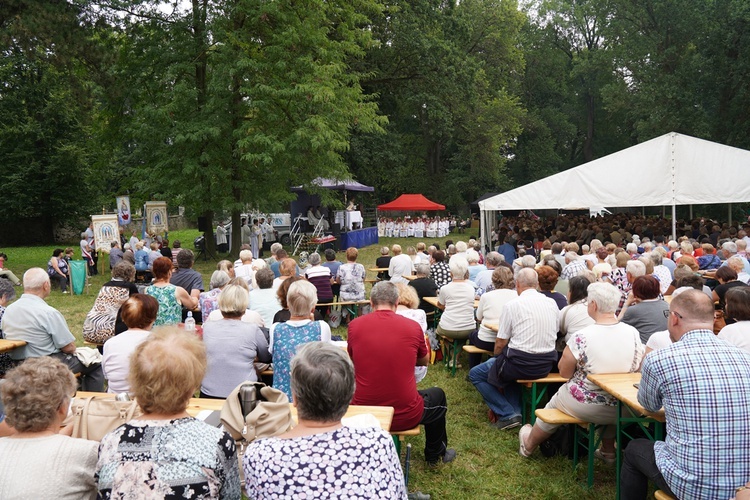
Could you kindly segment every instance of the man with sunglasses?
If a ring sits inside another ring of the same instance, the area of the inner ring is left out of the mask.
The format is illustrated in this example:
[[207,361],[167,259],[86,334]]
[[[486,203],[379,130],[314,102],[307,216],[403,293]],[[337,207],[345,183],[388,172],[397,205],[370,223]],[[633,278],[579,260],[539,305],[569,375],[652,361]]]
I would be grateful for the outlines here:
[[717,338],[712,332],[714,313],[713,302],[699,290],[688,290],[675,297],[665,313],[672,345],[649,353],[643,362],[638,401],[647,411],[657,411],[663,406],[666,414],[667,434],[665,441],[633,440],[625,450],[621,474],[621,499],[646,499],[648,482],[652,480],[660,490],[680,498],[722,499],[731,498],[735,490],[750,478],[750,354]]

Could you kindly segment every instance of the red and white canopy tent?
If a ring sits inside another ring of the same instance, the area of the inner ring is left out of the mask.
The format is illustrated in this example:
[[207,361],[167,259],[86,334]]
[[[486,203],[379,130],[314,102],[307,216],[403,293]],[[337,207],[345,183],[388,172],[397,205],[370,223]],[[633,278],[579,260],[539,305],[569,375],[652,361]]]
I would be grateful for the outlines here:
[[377,209],[380,211],[432,211],[445,210],[445,206],[434,202],[428,199],[421,194],[404,194],[389,203],[378,205]]

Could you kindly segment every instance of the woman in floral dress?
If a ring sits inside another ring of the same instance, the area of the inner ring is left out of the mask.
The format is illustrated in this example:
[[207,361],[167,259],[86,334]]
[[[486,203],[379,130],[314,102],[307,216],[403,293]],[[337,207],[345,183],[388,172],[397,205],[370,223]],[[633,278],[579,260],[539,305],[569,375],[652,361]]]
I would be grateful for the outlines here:
[[155,260],[152,268],[155,279],[154,284],[150,286],[146,289],[146,293],[156,298],[159,303],[159,308],[156,321],[154,326],[168,325],[172,325],[180,323],[182,314],[182,305],[191,310],[196,308],[198,304],[198,300],[191,297],[189,293],[181,287],[170,284],[170,279],[172,274],[173,266],[172,260],[165,257],[161,257]]

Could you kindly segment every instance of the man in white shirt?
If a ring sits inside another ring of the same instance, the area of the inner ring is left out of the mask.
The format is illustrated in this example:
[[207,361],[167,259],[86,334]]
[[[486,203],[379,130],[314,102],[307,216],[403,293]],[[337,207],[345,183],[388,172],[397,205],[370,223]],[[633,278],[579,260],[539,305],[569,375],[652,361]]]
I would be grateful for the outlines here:
[[219,222],[219,223],[216,229],[216,239],[217,251],[224,253],[228,252],[228,246],[227,231],[224,226],[223,222]]
[[394,244],[391,249],[394,254],[389,263],[389,271],[390,281],[394,283],[409,283],[402,275],[411,275],[413,272],[413,263],[410,257],[405,254],[401,254],[402,250],[400,245]]
[[483,397],[497,421],[493,424],[500,430],[521,426],[521,389],[515,381],[519,379],[534,379],[547,376],[557,361],[557,353],[555,349],[558,327],[558,317],[559,311],[555,301],[538,292],[538,277],[535,269],[525,268],[518,272],[516,280],[516,288],[519,298],[506,303],[499,323],[494,352],[496,357],[471,369],[468,377]]

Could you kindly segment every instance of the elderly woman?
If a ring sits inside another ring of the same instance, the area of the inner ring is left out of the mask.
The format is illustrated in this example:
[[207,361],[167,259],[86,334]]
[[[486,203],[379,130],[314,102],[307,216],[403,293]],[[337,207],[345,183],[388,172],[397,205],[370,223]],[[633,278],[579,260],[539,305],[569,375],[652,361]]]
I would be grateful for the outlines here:
[[659,297],[660,289],[658,280],[650,275],[637,277],[633,283],[632,290],[620,314],[620,319],[625,323],[634,327],[639,331],[642,343],[646,344],[653,333],[667,329],[667,317],[663,314],[669,310],[669,304]]
[[446,260],[446,255],[444,251],[438,250],[432,254],[430,262],[430,273],[438,289],[451,282],[451,275],[449,266]]
[[452,278],[452,282],[440,288],[438,295],[438,308],[443,311],[437,328],[438,334],[451,339],[468,339],[470,335],[476,328],[474,316],[474,298],[475,294],[474,287],[468,279],[468,263],[465,258],[457,255],[451,258],[449,266]]
[[244,279],[250,287],[252,285],[255,272],[253,265],[253,255],[252,250],[241,250],[239,254],[240,265],[235,267],[234,270],[236,276]]
[[216,270],[223,271],[227,273],[231,279],[235,277],[235,272],[234,265],[231,261],[227,260],[222,260],[218,262]]
[[206,370],[206,352],[203,343],[192,333],[167,328],[153,333],[151,337],[137,347],[131,356],[129,377],[132,391],[145,414],[118,427],[103,438],[99,447],[99,456],[95,476],[101,498],[204,498],[239,499],[241,494],[235,442],[227,433],[192,417],[186,411],[190,399],[199,386]]
[[139,240],[136,244],[134,255],[135,263],[135,268],[137,272],[144,272],[148,270],[149,264],[149,258],[150,252],[144,248],[144,242]]
[[[13,285],[10,280],[0,279],[0,325],[1,325],[6,306],[17,296]],[[0,377],[5,374],[5,372],[12,368],[15,364],[9,354],[5,353],[0,353]],[[1,328],[0,331],[0,340],[5,338]]]
[[198,305],[198,300],[192,297],[184,288],[170,284],[170,280],[173,270],[173,265],[171,260],[165,257],[161,257],[154,261],[153,268],[153,273],[155,277],[154,283],[146,289],[146,293],[154,297],[159,303],[158,315],[154,326],[167,325],[173,325],[180,322],[182,315],[182,306],[192,310]]
[[612,282],[622,293],[626,293],[630,291],[631,285],[628,281],[626,268],[628,261],[632,259],[626,251],[622,251],[616,254],[616,264],[610,276]]
[[544,295],[554,300],[560,310],[564,308],[567,304],[567,300],[564,295],[554,290],[558,282],[559,275],[552,267],[544,265],[536,269],[538,275],[540,292]]
[[298,280],[290,285],[286,300],[289,307],[290,319],[283,323],[274,323],[270,330],[270,343],[269,350],[273,353],[274,377],[274,387],[284,392],[291,400],[290,373],[290,361],[299,346],[308,342],[319,341],[329,342],[331,338],[331,333],[329,325],[323,321],[315,321],[313,315],[317,301],[317,291],[313,285],[305,280]]
[[255,279],[257,287],[250,291],[249,298],[249,309],[259,314],[263,319],[264,325],[270,326],[273,322],[274,316],[281,308],[276,292],[272,287],[274,279],[274,275],[272,270],[268,268],[262,268],[257,271],[255,275]]
[[415,265],[415,270],[416,278],[409,281],[408,285],[415,289],[420,300],[419,308],[428,313],[433,312],[435,307],[424,300],[425,297],[437,297],[437,285],[433,279],[430,276],[431,269],[429,264],[425,262],[421,262]]
[[339,266],[336,277],[336,282],[340,284],[340,299],[343,301],[357,301],[365,299],[365,287],[364,283],[366,271],[363,265],[356,262],[358,257],[358,250],[352,246],[346,249],[346,263]]
[[64,259],[63,250],[64,249],[58,248],[53,251],[52,257],[49,259],[47,271],[51,281],[57,283],[60,289],[63,293],[67,293],[68,273],[68,262]]
[[[727,325],[719,332],[718,337],[740,348],[750,352],[750,287],[735,287],[728,290],[725,295],[725,315],[727,319]],[[728,322],[731,318],[732,322]]]
[[9,371],[0,390],[7,417],[7,423],[17,432],[10,437],[0,439],[0,456],[4,464],[0,467],[0,498],[34,499],[39,498],[72,499],[96,499],[96,487],[94,479],[98,445],[95,441],[71,438],[60,434],[62,423],[67,414],[70,400],[76,389],[76,381],[70,369],[60,361],[50,357],[44,356],[37,358],[30,358],[17,367]]
[[419,302],[419,298],[415,290],[411,287],[404,283],[396,283],[399,293],[399,299],[396,313],[413,320],[419,324],[423,333],[426,333],[427,325],[426,315],[424,311],[418,308]]
[[159,305],[156,299],[146,294],[134,294],[125,301],[121,308],[122,321],[127,325],[127,330],[108,340],[104,345],[102,363],[102,369],[105,377],[108,381],[108,392],[113,393],[130,392],[130,385],[128,379],[130,368],[130,356],[138,345],[147,339],[156,320]]
[[112,279],[102,286],[92,308],[85,318],[83,326],[83,339],[88,342],[102,344],[116,335],[124,331],[128,328],[122,321],[120,317],[120,306],[131,296],[138,293],[138,289],[133,282],[136,270],[132,264],[121,260],[112,270]]
[[201,312],[201,317],[204,318],[204,321],[208,321],[209,316],[213,311],[218,309],[218,299],[222,290],[229,282],[231,278],[227,272],[219,270],[213,272],[209,282],[209,291],[200,293],[199,297],[199,301]]
[[[307,280],[314,285],[317,291],[317,302],[329,302],[333,300],[332,282],[332,278],[330,269],[321,265],[321,256],[317,253],[310,253],[308,260],[310,267],[304,270],[304,275]],[[324,316],[327,311],[327,307],[319,307],[318,309]]]
[[[594,319],[595,323],[580,330],[571,337],[558,364],[561,376],[569,379],[551,399],[545,408],[558,409],[570,415],[595,424],[606,425],[602,434],[602,447],[594,453],[600,458],[611,463],[615,460],[614,441],[618,408],[617,399],[588,380],[588,374],[609,373],[631,373],[637,371],[640,366],[644,350],[637,329],[618,321],[615,314],[621,295],[615,287],[605,283],[593,283],[588,288],[588,313]],[[558,425],[548,424],[537,419],[534,426],[526,425],[519,430],[520,454],[528,458],[536,448],[553,434]]]
[[[205,322],[203,330],[203,341],[206,347],[208,363],[207,370],[202,382],[200,396],[211,398],[226,398],[236,386],[245,381],[257,381],[257,375],[253,365],[256,356],[260,362],[267,363],[271,361],[267,338],[256,324],[240,321],[247,308],[249,301],[248,292],[238,285],[227,285],[219,297],[219,307],[223,316],[223,320]],[[268,270],[272,277],[272,272]]]
[[[481,323],[478,329],[471,333],[469,338],[470,344],[493,353],[497,336],[496,330],[505,304],[518,297],[515,288],[513,273],[509,268],[502,266],[494,269],[492,273],[492,282],[494,289],[482,295],[475,313],[477,321]],[[480,364],[482,358],[481,354],[469,354],[469,361],[470,369]],[[488,325],[495,325],[494,331]]]
[[468,264],[469,276],[469,280],[473,282],[475,281],[478,274],[483,271],[488,270],[484,264],[480,264],[480,254],[473,249],[466,250],[466,257]]
[[243,459],[246,490],[249,498],[363,498],[406,499],[407,495],[400,463],[390,435],[378,427],[345,427],[341,421],[354,394],[354,370],[351,360],[340,348],[321,342],[311,342],[301,347],[291,361],[291,382],[294,404],[297,409],[298,423],[293,429],[277,437],[256,440],[248,446]]
[[[287,299],[289,288],[292,283],[304,279],[297,276],[292,276],[282,282],[280,286],[276,291],[276,295],[282,308],[274,316],[273,323],[284,323],[290,319],[291,315]],[[324,319],[318,310],[316,309],[314,313],[314,321],[322,321]]]
[[[738,274],[731,266],[726,265],[721,267],[715,272],[715,277],[719,284],[713,291],[713,298],[714,302],[718,302],[717,310],[724,310],[725,304],[725,296],[727,291],[735,287],[743,287],[747,285],[738,279]],[[727,318],[727,324],[731,324],[732,318]]]

